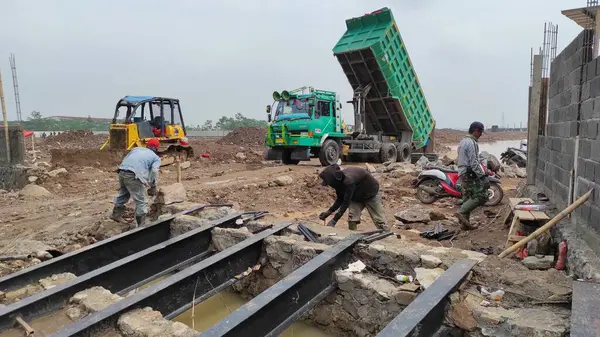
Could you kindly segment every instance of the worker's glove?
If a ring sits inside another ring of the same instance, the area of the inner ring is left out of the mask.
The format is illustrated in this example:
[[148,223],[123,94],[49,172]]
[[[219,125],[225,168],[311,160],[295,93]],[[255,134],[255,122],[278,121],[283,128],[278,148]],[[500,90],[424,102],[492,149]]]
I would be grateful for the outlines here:
[[328,228],[329,227],[335,227],[337,223],[337,220],[335,219],[333,219],[331,220],[327,223]]
[[327,219],[331,214],[331,212],[330,211],[326,211],[319,214],[319,219],[323,221]]
[[157,192],[156,188],[157,187],[153,186],[149,188],[148,193],[149,196],[156,196]]

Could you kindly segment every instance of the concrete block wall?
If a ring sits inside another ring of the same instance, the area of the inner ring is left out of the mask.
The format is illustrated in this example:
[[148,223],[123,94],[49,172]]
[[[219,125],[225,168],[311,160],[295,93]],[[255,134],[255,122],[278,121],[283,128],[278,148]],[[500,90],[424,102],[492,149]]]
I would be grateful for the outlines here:
[[592,34],[584,29],[551,63],[548,112],[548,117],[545,136],[540,136],[536,178],[536,186],[542,189],[560,209],[565,208],[571,199],[576,199],[593,188],[594,192],[590,200],[576,210],[573,219],[581,229],[580,233],[593,248],[600,254],[600,189],[600,58],[592,59],[591,46]]
[[9,136],[10,154],[11,160],[9,164],[7,160],[6,147],[6,140],[4,132],[4,128],[0,128],[0,165],[11,165],[22,164],[24,161],[26,152],[25,147],[24,139],[23,128],[19,126],[9,126]]

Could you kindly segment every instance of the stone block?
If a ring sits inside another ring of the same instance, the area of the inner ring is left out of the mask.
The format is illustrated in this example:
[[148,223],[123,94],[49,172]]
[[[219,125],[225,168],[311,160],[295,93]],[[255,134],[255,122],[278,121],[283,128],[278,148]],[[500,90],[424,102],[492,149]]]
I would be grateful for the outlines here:
[[184,185],[181,183],[175,183],[170,185],[160,187],[157,195],[154,202],[160,204],[169,205],[175,203],[186,202],[186,191]]
[[164,336],[181,337],[194,337],[200,333],[180,322],[174,322],[165,319],[160,312],[152,310],[152,308],[147,307],[142,309],[136,309],[123,314],[118,320],[117,325],[122,335],[126,337],[160,337]]
[[551,268],[552,264],[554,261],[554,256],[552,255],[548,255],[546,256],[541,257],[535,256],[529,256],[527,257],[522,261],[525,266],[529,269],[536,270],[546,270]]
[[107,307],[123,299],[124,298],[116,294],[112,294],[109,290],[99,286],[96,286],[77,293],[70,299],[70,303],[78,305],[81,310],[87,313],[93,313],[104,310]]
[[217,227],[211,230],[212,236],[212,242],[215,247],[218,251],[222,251],[239,243],[252,236],[252,232],[251,234],[245,226],[239,229],[233,228],[219,228]]
[[201,219],[197,217],[188,215],[180,215],[173,219],[170,226],[170,237],[172,238],[185,233],[194,229],[199,228],[210,222],[204,219]]
[[569,130],[569,137],[576,137],[578,134],[578,123],[577,121],[576,121],[569,122],[569,126],[568,124]]
[[597,76],[593,78],[590,83],[590,97],[595,98],[599,96],[600,96],[600,76]]
[[572,85],[571,87],[570,96],[571,94],[570,101],[564,106],[568,106],[570,104],[579,104],[580,100],[580,97],[581,85]]
[[571,138],[566,138],[561,140],[561,152],[566,153],[573,153],[575,146],[574,148],[574,144],[575,140]]
[[22,164],[24,161],[26,152],[25,150],[25,146],[23,130],[22,126],[9,126],[8,130],[9,138],[10,162],[8,162],[8,158],[6,151],[6,138],[4,133],[4,129],[2,129],[0,140],[0,165],[15,165]]
[[600,97],[595,97],[594,100],[594,107],[592,115],[592,118],[600,118]]
[[595,161],[600,161],[600,139],[595,140],[591,141],[591,148],[590,155],[585,159],[591,159]]
[[590,119],[592,120],[588,120],[587,124],[588,128],[588,138],[593,139],[597,139],[598,137],[598,130],[599,120],[597,119]]

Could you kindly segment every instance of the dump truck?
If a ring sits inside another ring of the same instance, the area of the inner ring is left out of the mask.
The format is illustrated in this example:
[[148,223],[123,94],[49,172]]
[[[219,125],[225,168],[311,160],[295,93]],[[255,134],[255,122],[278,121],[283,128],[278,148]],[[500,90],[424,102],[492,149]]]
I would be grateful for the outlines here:
[[273,96],[274,103],[266,107],[269,124],[264,144],[268,147],[266,160],[278,160],[291,165],[317,157],[323,166],[334,164],[341,159],[345,161],[368,161],[374,157],[380,162],[411,161],[411,151],[429,147],[435,124],[421,86],[391,11],[387,7],[365,15],[346,20],[347,30],[333,48],[333,54],[337,59],[354,92],[352,100],[354,118],[353,133],[344,132],[342,121],[342,105],[337,94],[332,91],[318,90],[313,87],[304,87],[293,90],[274,91]]

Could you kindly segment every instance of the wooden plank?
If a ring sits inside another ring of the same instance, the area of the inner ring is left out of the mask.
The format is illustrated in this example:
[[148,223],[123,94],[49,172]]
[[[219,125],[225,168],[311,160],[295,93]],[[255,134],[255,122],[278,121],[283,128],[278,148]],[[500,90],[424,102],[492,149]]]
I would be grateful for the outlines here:
[[519,222],[519,218],[515,215],[511,224],[508,235],[507,241],[505,245],[506,249],[507,248],[513,244],[510,244],[510,238],[513,234],[515,227]]
[[516,218],[517,217],[521,219],[519,220],[531,221],[535,221],[536,219],[536,217],[528,211],[527,211],[518,210],[513,212]]
[[535,218],[537,220],[549,220],[550,218],[545,212],[541,211],[529,211]]

